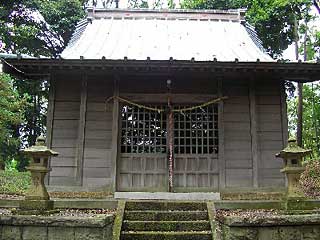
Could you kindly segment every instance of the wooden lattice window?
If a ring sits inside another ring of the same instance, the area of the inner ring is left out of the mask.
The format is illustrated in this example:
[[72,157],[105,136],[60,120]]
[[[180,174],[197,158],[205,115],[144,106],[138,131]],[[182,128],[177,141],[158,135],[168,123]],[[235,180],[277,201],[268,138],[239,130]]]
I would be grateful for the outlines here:
[[[122,129],[121,134],[121,153],[167,153],[167,112],[157,112],[134,106],[126,105],[122,107],[121,120]],[[174,113],[174,154],[210,154],[218,152],[218,108],[217,103],[206,107],[198,108],[189,111],[177,112]],[[187,106],[175,106],[174,109],[181,109]],[[164,106],[158,106],[156,107],[164,109]]]
[[166,153],[167,147],[167,139],[166,141],[167,134],[166,115],[164,112],[160,112],[152,111],[134,106],[126,105],[122,107],[121,120],[122,124],[121,139],[121,153]]
[[210,154],[218,152],[218,107],[215,103],[215,105],[210,105],[206,107],[197,108],[191,111],[179,112],[175,113],[174,118],[174,154]]

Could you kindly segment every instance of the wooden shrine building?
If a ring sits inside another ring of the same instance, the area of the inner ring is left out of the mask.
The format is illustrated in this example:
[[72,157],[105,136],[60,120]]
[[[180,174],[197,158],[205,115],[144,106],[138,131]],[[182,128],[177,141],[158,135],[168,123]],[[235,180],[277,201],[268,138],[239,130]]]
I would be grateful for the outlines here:
[[47,132],[48,146],[61,154],[50,162],[52,170],[48,179],[50,186],[81,186],[85,188],[105,188],[114,191],[172,191],[181,192],[204,191],[222,191],[230,189],[274,189],[285,187],[285,177],[280,171],[283,162],[274,156],[286,145],[288,134],[284,81],[312,81],[320,78],[320,64],[292,63],[276,62],[265,53],[255,32],[244,20],[244,14],[241,10],[219,11],[196,11],[114,10],[99,8],[87,8],[88,16],[77,27],[69,44],[58,59],[8,59],[9,63],[31,77],[50,76],[50,90]]

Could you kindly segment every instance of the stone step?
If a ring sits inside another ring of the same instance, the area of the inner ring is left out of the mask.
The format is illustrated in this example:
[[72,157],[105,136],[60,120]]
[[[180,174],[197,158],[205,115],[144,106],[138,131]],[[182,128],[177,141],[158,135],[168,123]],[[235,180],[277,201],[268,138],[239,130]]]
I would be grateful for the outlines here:
[[126,204],[126,210],[170,210],[195,211],[197,210],[202,211],[206,210],[206,203],[204,202],[185,202],[165,201],[138,201],[140,202],[132,201],[128,201]]
[[177,231],[181,232],[186,231],[210,231],[210,225],[209,221],[205,220],[193,221],[130,221],[124,220],[126,221],[123,221],[122,229],[125,231]]
[[207,211],[160,211],[147,210],[143,211],[125,211],[124,216],[124,220],[135,221],[133,220],[140,221],[189,221],[202,220],[206,220],[208,219],[208,215]]
[[121,240],[183,240],[212,240],[212,236],[210,231],[192,232],[160,232],[148,231],[132,232],[128,232],[124,231],[121,235]]

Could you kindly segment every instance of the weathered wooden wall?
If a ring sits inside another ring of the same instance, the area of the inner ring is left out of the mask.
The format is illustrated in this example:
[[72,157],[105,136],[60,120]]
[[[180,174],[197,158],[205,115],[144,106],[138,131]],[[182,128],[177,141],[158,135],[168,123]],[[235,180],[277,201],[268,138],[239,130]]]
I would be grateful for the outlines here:
[[54,105],[52,139],[51,147],[55,150],[59,152],[59,156],[51,159],[51,164],[52,170],[50,174],[49,184],[56,185],[76,185],[76,180],[77,164],[76,159],[77,139],[80,111],[80,100],[81,80],[81,75],[55,75],[52,79],[54,80],[53,84],[55,88],[55,95],[54,104],[49,103],[49,107]]
[[259,186],[263,187],[284,186],[285,182],[284,181],[285,179],[283,174],[279,172],[279,169],[283,167],[282,163],[283,163],[282,159],[275,157],[275,153],[282,149],[287,142],[286,135],[287,129],[282,118],[287,118],[283,114],[283,109],[286,109],[285,102],[283,104],[281,99],[284,89],[280,82],[275,80],[262,80],[257,82],[256,87],[257,130],[258,136],[258,145],[259,167],[258,165]]
[[[281,160],[275,158],[275,154],[284,146],[287,128],[283,108],[284,104],[283,89],[279,80],[244,78],[230,79],[206,77],[196,81],[179,79],[173,82],[174,92],[177,102],[185,103],[200,102],[213,96],[223,95],[230,97],[221,104],[219,119],[221,129],[219,148],[219,189],[228,188],[284,187],[284,177],[279,171],[281,167]],[[115,153],[117,134],[113,128],[118,125],[112,119],[117,116],[113,113],[113,100],[105,105],[105,100],[114,94],[115,77],[103,75],[88,75],[84,74],[53,75],[53,82],[55,93],[49,104],[49,112],[52,112],[52,148],[60,153],[59,157],[53,158],[51,162],[52,172],[50,173],[49,184],[54,185],[78,185],[88,187],[115,187],[116,163],[114,158],[121,159]],[[119,94],[130,99],[143,102],[165,102],[166,80],[161,78],[119,77]],[[192,94],[192,97],[185,98],[185,94]]]
[[224,152],[226,187],[252,187],[253,178],[251,146],[250,123],[249,87],[249,82],[247,79],[235,81],[231,79],[232,80],[223,80],[222,84],[223,86],[223,94],[229,97],[224,103],[223,122],[224,120]]
[[104,76],[92,76],[88,75],[88,92],[87,107],[85,131],[84,163],[83,176],[83,185],[91,187],[92,186],[103,186],[110,185],[112,177],[111,175],[112,171],[111,147],[112,135],[112,117],[113,101],[106,103],[107,98],[113,95],[113,78]]
[[[52,171],[50,174],[49,184],[54,185],[79,185],[91,187],[96,187],[109,185],[111,181],[111,142],[112,110],[113,102],[106,104],[106,98],[113,95],[113,81],[112,77],[78,74],[80,75],[55,75],[53,84],[55,91],[55,95],[54,104],[49,103],[49,107],[54,107],[53,114],[53,121],[52,142],[51,144],[52,148],[60,153],[58,157],[52,159],[51,163]],[[85,92],[80,93],[83,87]]]
[[223,94],[229,97],[224,103],[224,137],[225,149],[224,154],[226,166],[226,187],[236,188],[239,187],[264,187],[273,188],[284,186],[284,175],[279,172],[283,162],[274,155],[281,150],[286,142],[285,135],[287,128],[283,123],[282,118],[281,97],[283,89],[280,81],[276,80],[253,79],[233,80],[227,80],[223,81]]

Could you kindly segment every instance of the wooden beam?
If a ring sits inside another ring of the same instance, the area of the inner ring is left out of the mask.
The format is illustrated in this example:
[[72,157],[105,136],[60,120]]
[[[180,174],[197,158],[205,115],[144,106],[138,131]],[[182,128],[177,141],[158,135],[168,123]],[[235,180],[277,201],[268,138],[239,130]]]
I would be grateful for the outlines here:
[[[55,84],[54,75],[50,75],[49,80],[49,92],[48,101],[47,120],[46,124],[47,130],[46,143],[48,148],[51,148],[52,146],[52,141],[53,125],[54,121],[55,101]],[[46,177],[46,183],[49,184],[50,184],[50,173],[49,171]],[[48,166],[50,169],[51,165],[51,157],[48,162]]]
[[81,186],[83,185],[83,176],[84,156],[85,132],[86,119],[87,103],[87,76],[84,72],[83,74],[81,86],[80,110],[80,112],[78,130],[78,134],[77,145],[76,154],[77,172],[76,176],[77,184]]
[[253,178],[253,187],[258,189],[259,185],[258,174],[259,166],[258,168],[259,156],[258,147],[257,126],[257,109],[255,85],[255,82],[253,78],[250,79],[249,91],[249,95],[250,115],[250,125],[251,145],[252,164]]
[[[118,187],[117,178],[118,174],[117,167],[119,148],[119,112],[120,106],[118,98],[114,98],[113,109],[112,130],[112,143],[111,148],[112,146],[111,152],[112,164],[112,168],[111,172],[112,176],[112,191],[114,192],[116,191]],[[115,75],[114,84],[114,96],[119,96],[119,77]]]
[[[218,107],[218,129],[219,149],[218,155],[219,167],[219,186],[220,190],[225,188],[226,186],[226,164],[224,154],[225,150],[224,137],[224,102],[220,100]],[[218,82],[218,96],[221,97],[223,96],[223,79],[219,77]]]
[[288,135],[288,125],[287,106],[286,97],[285,86],[285,82],[286,81],[282,80],[280,82],[280,93],[281,99],[280,97],[281,105],[281,118],[282,136],[283,144],[282,148],[284,148],[286,145],[287,147]]

